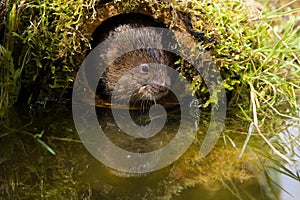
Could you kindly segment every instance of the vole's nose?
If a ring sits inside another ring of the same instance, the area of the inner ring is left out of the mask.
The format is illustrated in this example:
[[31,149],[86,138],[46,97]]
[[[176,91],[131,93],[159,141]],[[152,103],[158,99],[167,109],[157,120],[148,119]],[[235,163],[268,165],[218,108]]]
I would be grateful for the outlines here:
[[168,91],[168,87],[164,86],[166,85],[154,84],[150,84],[151,87],[156,88],[156,90],[160,93],[164,93]]
[[151,79],[148,84],[151,85],[155,85],[155,87],[156,87],[160,86],[165,88],[166,90],[170,85],[170,84],[168,80],[165,80],[161,78],[159,79]]

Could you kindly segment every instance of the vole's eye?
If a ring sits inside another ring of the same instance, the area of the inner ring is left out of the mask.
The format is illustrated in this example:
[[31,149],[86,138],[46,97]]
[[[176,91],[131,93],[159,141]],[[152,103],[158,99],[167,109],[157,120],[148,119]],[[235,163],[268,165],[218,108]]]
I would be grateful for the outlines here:
[[141,64],[140,67],[140,71],[143,73],[148,73],[149,71],[149,65],[147,64]]

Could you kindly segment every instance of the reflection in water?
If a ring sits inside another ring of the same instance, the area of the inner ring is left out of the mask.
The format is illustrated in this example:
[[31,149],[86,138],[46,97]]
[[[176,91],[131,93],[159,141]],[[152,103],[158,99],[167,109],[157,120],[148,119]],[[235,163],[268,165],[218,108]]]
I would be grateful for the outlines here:
[[205,187],[197,186],[188,190],[182,192],[179,196],[174,198],[174,200],[200,200],[198,199],[205,200],[224,200],[241,199],[245,199],[266,200],[272,200],[273,198],[267,195],[266,191],[265,190],[261,185],[257,183],[249,184],[250,185],[236,183],[236,187],[235,189],[239,191],[236,193],[224,188],[221,188],[216,191],[212,191]]
[[[151,137],[144,138],[138,137],[134,137],[127,134],[118,126],[114,120],[114,117],[110,109],[104,108],[97,108],[96,111],[99,123],[103,130],[103,131],[112,143],[125,150],[133,152],[149,152],[157,150],[162,148],[168,144],[174,137],[179,127],[180,122],[177,116],[180,115],[180,111],[176,110],[170,113],[168,113],[166,123],[164,127],[158,133]],[[149,124],[151,120],[149,117],[147,112],[143,112],[143,113],[139,110],[132,110],[130,113],[132,118],[134,122],[140,126],[144,126]],[[124,113],[121,111],[128,112],[125,110],[121,110],[121,109],[117,111],[120,116]],[[155,119],[159,119],[161,116],[157,115]]]
[[[231,141],[237,148],[229,143],[224,145],[227,136],[223,136],[217,145],[207,157],[201,159],[197,156],[202,139],[205,135],[209,118],[205,113],[201,113],[199,137],[182,157],[171,165],[160,170],[138,176],[118,172],[110,169],[91,156],[81,143],[75,130],[70,109],[59,106],[58,108],[54,107],[46,112],[37,113],[31,125],[21,129],[21,124],[30,122],[30,117],[14,115],[14,128],[19,130],[19,134],[13,134],[2,127],[5,132],[5,136],[0,137],[1,150],[0,159],[0,197],[7,199],[23,198],[28,199],[108,199],[174,199],[179,200],[192,199],[272,199],[266,185],[261,185],[258,178],[261,171],[256,164],[266,158],[258,158],[255,149],[261,149],[261,143],[257,142],[249,143],[252,149],[244,154],[242,158],[238,159],[245,137],[242,133],[247,132],[247,128],[242,121],[227,119],[226,134],[231,136]],[[176,121],[176,113],[170,114],[167,124],[161,134],[163,141],[157,136],[146,141],[148,145],[144,147],[145,141],[135,140],[125,135],[110,138],[122,147],[139,151],[151,151],[156,148],[163,146],[173,137],[172,132],[176,131],[178,127]],[[31,137],[21,132],[39,134],[42,130],[46,131],[42,139],[56,152],[56,157],[52,155]],[[107,133],[117,135],[115,128],[109,117],[105,119]],[[292,184],[284,188],[292,192]],[[281,193],[282,199],[286,200],[287,194]],[[280,184],[285,184],[286,179],[282,179]],[[103,111],[102,116],[110,116]],[[293,185],[299,188],[299,183]]]
[[[293,126],[288,127],[286,131],[283,132],[281,136],[283,141],[285,141],[287,146],[291,146],[290,142],[292,138],[292,140],[296,143],[294,144],[295,148],[292,150],[294,151],[292,157],[295,159],[296,163],[296,169],[293,167],[291,167],[286,164],[285,167],[286,167],[294,173],[300,173],[300,123],[299,121],[295,123],[294,122]],[[300,182],[286,175],[282,174],[280,174],[280,179],[278,184],[282,186],[287,192],[282,191],[279,197],[283,200],[295,200],[299,199],[300,195]],[[286,151],[290,153],[288,154],[292,154],[292,153],[287,147]],[[287,140],[286,136],[290,136],[289,140],[288,138]],[[300,117],[300,112],[299,115]]]

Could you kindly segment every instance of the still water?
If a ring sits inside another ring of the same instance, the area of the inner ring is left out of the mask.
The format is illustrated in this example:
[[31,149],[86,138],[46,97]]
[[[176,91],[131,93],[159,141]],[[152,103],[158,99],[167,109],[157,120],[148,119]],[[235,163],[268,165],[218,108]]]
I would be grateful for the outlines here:
[[[241,150],[245,140],[249,125],[244,121],[236,117],[227,119],[224,133],[215,147],[206,158],[198,158],[199,146],[207,129],[207,123],[209,123],[209,116],[202,112],[198,136],[188,150],[177,160],[168,166],[153,172],[141,174],[126,173],[108,168],[96,159],[89,153],[81,142],[75,129],[70,106],[66,105],[53,105],[45,109],[34,109],[26,114],[19,110],[11,113],[9,126],[1,126],[1,132],[0,141],[1,145],[0,164],[0,199],[134,199],[173,199],[177,200],[194,199],[276,199],[276,196],[282,200],[299,198],[299,181],[275,171],[271,172],[268,166],[273,166],[264,154],[267,148],[260,138],[253,138],[249,143],[243,156],[239,158]],[[100,111],[106,119],[100,118],[106,125],[106,134],[119,145],[129,150],[144,151],[150,151],[154,148],[163,146],[173,138],[172,134],[178,127],[175,117],[176,113],[172,112],[164,129],[160,136],[149,141],[147,148],[141,148],[145,142],[133,140],[121,134],[116,134],[116,128],[111,121],[109,112],[104,109]],[[296,154],[293,155],[299,165],[299,123],[294,122],[281,133],[285,136],[293,137],[295,141]],[[271,178],[284,188],[286,192],[275,186],[272,191],[267,183]],[[48,147],[54,151],[55,155],[50,154]],[[265,176],[265,173],[271,174],[268,180]],[[43,131],[43,135],[36,136]],[[130,144],[126,145],[127,140]]]
[[[293,138],[295,138],[295,153],[296,154],[292,155],[295,160],[297,165],[296,168],[293,168],[288,165],[284,165],[294,173],[300,173],[300,157],[299,159],[300,153],[300,134],[299,127],[300,121],[293,123],[293,125],[288,127],[281,135],[283,141],[286,141],[286,145],[290,147],[290,142],[288,138],[285,136],[289,135]],[[293,179],[286,175],[282,174],[280,174],[279,183],[287,192],[281,192],[280,197],[280,199],[287,200],[296,200],[300,198],[300,182],[294,179]],[[298,116],[300,116],[300,113],[298,113]],[[292,154],[291,151],[290,154]]]

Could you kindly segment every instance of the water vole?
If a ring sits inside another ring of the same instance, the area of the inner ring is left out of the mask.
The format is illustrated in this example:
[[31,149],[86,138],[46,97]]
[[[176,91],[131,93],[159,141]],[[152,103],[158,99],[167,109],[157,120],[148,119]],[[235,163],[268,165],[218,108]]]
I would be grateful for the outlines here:
[[[173,67],[177,57],[171,53],[158,48],[137,49],[133,51],[127,52],[113,60],[114,55],[119,55],[120,51],[127,44],[121,43],[113,43],[108,46],[104,56],[112,64],[109,64],[99,81],[96,94],[101,96],[102,99],[111,100],[113,91],[115,96],[121,104],[123,100],[130,98],[130,103],[136,103],[140,101],[143,101],[156,103],[156,101],[167,95],[172,81],[165,67],[161,67],[162,65],[166,66]],[[92,36],[93,40],[91,44],[92,48],[96,46],[103,41],[112,39],[119,33],[137,28],[150,27],[165,27],[165,25],[156,21],[151,17],[143,14],[133,13],[128,14],[121,14],[110,18],[103,22],[95,31]],[[134,36],[129,36],[123,39],[132,44],[141,43],[149,40],[159,44],[163,42],[163,36],[155,29],[147,29],[147,31],[137,30]],[[123,80],[117,84],[121,79]]]

